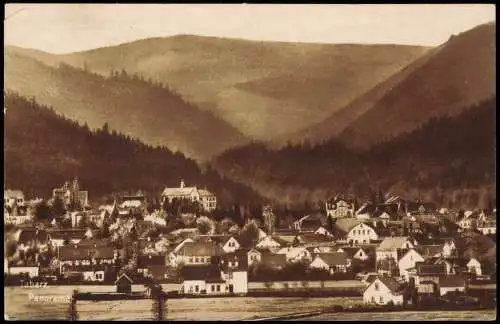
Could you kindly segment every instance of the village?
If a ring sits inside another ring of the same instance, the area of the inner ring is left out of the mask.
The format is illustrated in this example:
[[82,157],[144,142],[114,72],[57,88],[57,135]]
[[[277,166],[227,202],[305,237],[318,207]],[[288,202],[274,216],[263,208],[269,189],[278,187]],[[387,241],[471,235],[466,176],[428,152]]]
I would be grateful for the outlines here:
[[55,189],[51,198],[27,200],[22,191],[4,189],[4,220],[6,236],[4,256],[4,285],[60,285],[113,284],[126,281],[124,292],[130,291],[130,285],[153,281],[160,284],[175,283],[179,285],[178,294],[185,296],[268,296],[284,293],[331,295],[362,295],[365,305],[403,305],[435,300],[447,296],[475,296],[496,290],[496,208],[464,211],[441,208],[431,202],[409,201],[396,196],[389,197],[383,202],[361,202],[338,195],[325,202],[323,211],[304,215],[284,225],[270,203],[262,205],[260,218],[248,219],[240,226],[230,218],[214,219],[213,214],[217,207],[217,197],[206,188],[187,186],[182,179],[178,187],[166,187],[161,194],[161,201],[155,205],[142,193],[116,196],[112,204],[90,207],[88,192],[80,188],[78,178]]

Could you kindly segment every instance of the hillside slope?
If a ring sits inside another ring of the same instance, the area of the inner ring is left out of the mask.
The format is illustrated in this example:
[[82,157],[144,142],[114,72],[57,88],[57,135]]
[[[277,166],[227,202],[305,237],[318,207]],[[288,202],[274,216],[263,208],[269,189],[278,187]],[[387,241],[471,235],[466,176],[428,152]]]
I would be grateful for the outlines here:
[[367,197],[371,191],[381,189],[412,199],[430,199],[441,205],[466,208],[486,207],[489,201],[495,199],[495,161],[494,154],[496,147],[495,137],[496,97],[477,105],[464,108],[458,116],[433,118],[417,129],[386,143],[375,146],[368,151],[358,152],[350,149],[338,141],[332,140],[320,145],[289,145],[278,150],[269,150],[265,145],[256,143],[227,151],[213,160],[213,166],[235,181],[249,185],[264,196],[291,204],[303,204],[306,200],[313,201],[322,200],[338,193],[354,194],[359,197]]
[[[167,145],[170,149],[182,151],[185,155],[200,160],[204,160],[225,149],[246,143],[246,139],[238,130],[207,112],[187,103],[177,94],[161,86],[121,73],[112,77],[105,77],[63,64],[54,67],[46,65],[37,60],[23,54],[7,49],[5,53],[4,88],[17,92],[27,97],[33,97],[40,103],[54,107],[59,112],[71,119],[87,123],[90,128],[102,127],[106,121],[110,128],[138,138],[151,145]],[[205,140],[210,135],[210,141]]]
[[378,143],[386,141],[403,133],[414,129],[430,118],[447,115],[457,115],[466,107],[477,103],[490,97],[495,94],[496,47],[495,42],[495,24],[491,23],[477,27],[452,38],[439,49],[429,60],[406,76],[404,80],[397,84],[368,110],[348,126],[339,136],[342,142],[354,148],[364,149]]
[[165,147],[151,147],[129,137],[102,129],[91,131],[86,127],[59,115],[53,109],[38,104],[33,100],[28,100],[16,94],[8,92],[5,97],[5,106],[7,110],[5,114],[4,143],[4,183],[6,187],[22,189],[29,197],[50,197],[53,189],[77,175],[83,188],[89,190],[90,200],[95,203],[100,197],[123,191],[135,191],[140,189],[152,195],[159,195],[164,186],[177,186],[181,178],[191,185],[206,186],[217,195],[219,205],[227,207],[235,203],[250,203],[261,198],[250,189],[222,178],[210,169],[202,172],[194,161],[186,158],[181,153],[173,153]]
[[[110,68],[121,69],[166,83],[182,95],[187,100],[223,119],[252,139],[269,140],[295,132],[308,126],[317,123],[425,53],[429,48],[414,46],[384,45],[346,45],[263,42],[223,38],[180,35],[171,37],[147,39],[121,45],[50,58],[33,53],[33,58],[42,59],[47,65],[62,61],[80,68],[85,65],[93,72],[108,75]],[[26,55],[26,50],[16,49],[21,51]]]

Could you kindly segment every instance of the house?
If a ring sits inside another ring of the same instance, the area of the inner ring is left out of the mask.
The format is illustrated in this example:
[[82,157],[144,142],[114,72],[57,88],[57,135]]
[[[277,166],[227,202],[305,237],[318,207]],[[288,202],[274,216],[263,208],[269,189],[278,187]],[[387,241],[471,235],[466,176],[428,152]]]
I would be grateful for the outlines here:
[[54,230],[49,230],[48,233],[50,240],[50,244],[55,247],[60,247],[64,246],[64,243],[67,242],[74,244],[78,244],[82,240],[90,233],[85,229],[56,229]]
[[229,253],[234,252],[239,249],[240,249],[241,245],[240,244],[234,236],[228,236],[230,237],[225,237],[222,242],[222,249],[223,249],[225,253]]
[[25,203],[26,205],[24,193],[20,190],[14,190],[6,189],[8,190],[4,190],[4,208],[7,207],[11,208],[15,206],[25,206]]
[[17,242],[17,246],[18,250],[26,251],[30,248],[34,248],[40,251],[48,248],[49,237],[48,232],[42,229],[32,228],[23,228],[25,229],[20,229],[16,232],[15,237]]
[[465,290],[465,277],[462,275],[449,275],[447,276],[441,276],[439,279],[439,288],[440,296],[442,296],[449,292],[464,292]]
[[480,276],[482,275],[482,271],[481,264],[476,258],[471,258],[467,264],[467,269],[468,271],[477,275]]
[[79,182],[76,177],[70,185],[68,181],[60,188],[53,189],[53,199],[58,198],[62,200],[66,207],[72,204],[76,204],[82,207],[88,207],[88,191],[84,191],[80,190]]
[[321,235],[329,237],[333,237],[333,234],[324,227],[323,226],[319,226],[314,232],[314,234],[319,235]]
[[397,281],[392,278],[388,277],[378,277],[370,283],[363,293],[363,300],[365,304],[371,304],[386,305],[391,303],[395,305],[403,305],[406,291],[407,285],[398,283]]
[[176,262],[177,264],[182,263],[185,265],[206,264],[210,264],[214,258],[225,254],[221,247],[217,244],[213,242],[209,242],[205,243],[201,242],[186,242],[176,253],[177,258]]
[[202,294],[213,295],[220,295],[228,293],[229,288],[226,286],[226,282],[222,279],[221,272],[218,266],[213,264],[208,264],[204,265],[188,265],[182,268],[181,272],[182,284],[180,291],[181,294],[189,294],[198,295]]
[[479,221],[477,225],[477,230],[481,232],[483,235],[487,235],[496,234],[496,220],[491,218],[487,218],[487,219]]
[[222,277],[225,281],[226,286],[227,290],[230,294],[246,294],[248,291],[248,270],[247,255],[243,252],[237,251],[237,252],[226,254],[221,257],[221,261],[220,266]]
[[338,252],[334,252],[332,253],[318,253],[310,264],[309,267],[311,268],[327,270],[331,274],[338,272],[346,273],[351,264],[351,262],[348,258],[346,253]]
[[377,246],[376,251],[376,255],[377,261],[388,258],[392,258],[396,261],[398,259],[397,250],[400,249],[405,249],[414,248],[415,244],[414,240],[407,236],[397,236],[395,237],[387,237],[383,239],[381,243]]
[[398,257],[398,261],[399,275],[403,277],[407,283],[408,281],[409,283],[410,274],[409,276],[408,270],[414,268],[417,262],[423,262],[424,258],[418,253],[416,249],[413,248],[402,250],[398,250],[404,252],[401,256],[402,257]]
[[288,243],[276,237],[267,236],[265,237],[259,241],[255,247],[259,249],[276,250],[277,250]]
[[39,275],[39,267],[37,266],[10,266],[8,269],[10,275],[20,275],[24,274],[29,276],[31,278],[40,276]]
[[378,235],[372,227],[361,221],[353,218],[341,218],[336,221],[334,227],[338,237],[347,241],[353,244],[367,244],[373,241],[378,239]]
[[346,254],[347,255],[349,259],[357,259],[363,261],[367,261],[370,257],[370,256],[366,249],[361,248],[357,247],[342,247],[338,249],[337,248],[337,252],[341,252]]
[[352,199],[344,199],[344,196],[338,195],[332,199],[329,199],[325,204],[327,216],[336,219],[338,218],[353,217],[355,212],[355,201]]
[[286,254],[276,254],[269,251],[260,251],[256,249],[252,249],[247,252],[247,261],[249,266],[255,264],[259,264],[265,267],[278,270],[283,269],[287,265],[287,261]]
[[410,277],[415,277],[415,284],[417,287],[421,283],[428,282],[432,282],[436,285],[440,284],[439,283],[439,277],[446,275],[446,268],[445,264],[428,264],[421,262],[417,262],[415,269],[416,271],[414,275],[410,274]]
[[117,288],[117,293],[131,294],[132,287],[133,281],[127,274],[124,273],[119,276],[115,282],[115,284]]
[[311,253],[304,247],[287,247],[281,249],[276,253],[286,255],[286,258],[287,262],[292,263],[304,261],[309,262],[311,261]]
[[118,257],[118,252],[112,246],[80,246],[76,244],[72,245],[59,247],[57,250],[57,257],[61,271],[64,272],[71,272],[71,267],[78,266],[110,265],[114,265],[116,260]]
[[212,193],[205,189],[198,189],[196,186],[192,187],[186,187],[184,182],[185,181],[181,180],[180,187],[176,188],[165,188],[161,195],[163,202],[168,201],[170,202],[174,199],[185,199],[194,202],[199,202],[205,211],[211,211],[216,209],[216,196],[212,194]]
[[442,256],[444,257],[448,257],[455,256],[457,251],[455,242],[451,239],[452,240],[446,240],[443,245],[442,250]]
[[78,265],[65,266],[64,269],[65,274],[72,276],[77,275],[81,277],[84,281],[91,282],[103,282],[105,279],[105,275],[106,265],[100,264],[102,265],[83,265],[82,264]]

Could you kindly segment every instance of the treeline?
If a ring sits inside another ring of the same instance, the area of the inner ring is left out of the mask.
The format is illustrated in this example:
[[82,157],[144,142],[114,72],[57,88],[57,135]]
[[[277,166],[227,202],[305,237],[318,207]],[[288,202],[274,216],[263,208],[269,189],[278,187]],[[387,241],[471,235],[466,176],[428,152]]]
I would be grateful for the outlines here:
[[385,143],[380,144],[368,151],[360,152],[351,151],[339,142],[332,140],[316,145],[305,143],[293,145],[289,144],[281,149],[271,150],[261,143],[254,143],[240,148],[228,150],[213,161],[218,169],[237,181],[251,185],[264,195],[287,203],[302,204],[306,201],[323,200],[338,193],[355,196],[369,201],[371,194],[381,189],[387,193],[393,193],[411,199],[431,200],[441,205],[462,208],[490,207],[495,201],[495,122],[496,96],[486,101],[478,104],[458,116],[437,118],[430,120],[417,130]]
[[56,113],[53,108],[38,104],[34,99],[28,99],[11,92],[6,92],[4,104],[7,109],[5,115],[4,145],[5,159],[5,187],[23,190],[29,197],[51,197],[53,188],[60,187],[64,182],[78,176],[82,190],[89,190],[90,200],[95,201],[118,192],[142,190],[145,194],[158,195],[166,186],[177,187],[181,178],[189,185],[205,186],[216,194],[220,204],[225,207],[230,207],[236,204],[252,204],[260,201],[260,197],[254,191],[243,185],[237,184],[222,176],[210,168],[201,171],[196,163],[178,152],[174,153],[164,146],[152,147],[126,135],[111,131],[106,123],[99,129],[92,130],[86,125],[81,125]]

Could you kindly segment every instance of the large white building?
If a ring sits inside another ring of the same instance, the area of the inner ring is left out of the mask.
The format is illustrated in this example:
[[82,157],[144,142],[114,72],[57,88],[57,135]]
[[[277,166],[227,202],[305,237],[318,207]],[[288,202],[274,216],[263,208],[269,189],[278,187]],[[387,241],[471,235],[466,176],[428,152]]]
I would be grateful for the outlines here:
[[217,205],[216,196],[212,193],[206,189],[199,189],[195,186],[191,187],[186,187],[184,182],[185,181],[181,180],[180,187],[174,188],[165,188],[162,194],[162,199],[164,203],[166,200],[171,201],[174,199],[186,199],[192,201],[196,201],[200,203],[205,211],[212,211],[216,209]]

